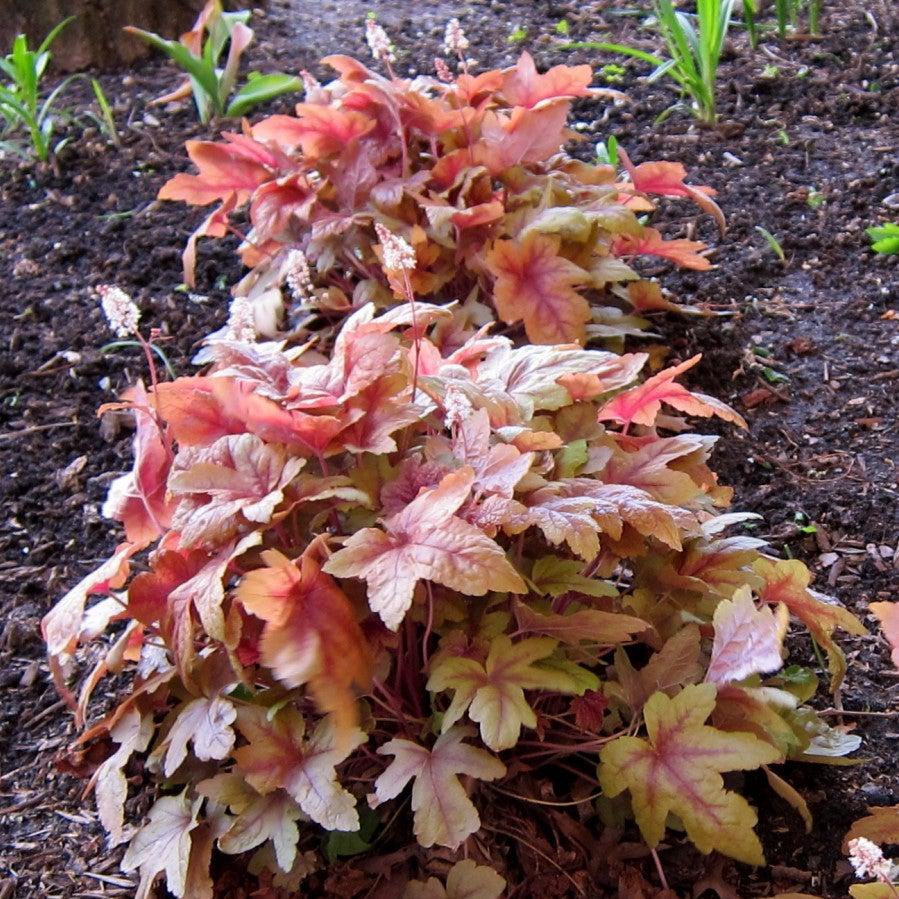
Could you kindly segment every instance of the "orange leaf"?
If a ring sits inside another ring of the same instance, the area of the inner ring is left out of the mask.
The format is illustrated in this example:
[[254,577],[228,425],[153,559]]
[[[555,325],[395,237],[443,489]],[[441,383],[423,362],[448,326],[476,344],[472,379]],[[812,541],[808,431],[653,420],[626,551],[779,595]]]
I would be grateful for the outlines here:
[[237,597],[247,610],[266,622],[260,647],[263,664],[272,669],[280,681],[290,687],[298,687],[307,683],[320,711],[334,713],[338,738],[350,733],[359,721],[352,686],[367,687],[371,672],[371,661],[368,647],[349,600],[333,579],[324,574],[318,557],[322,547],[321,541],[314,541],[298,560],[292,561],[274,549],[262,553],[262,557],[268,567],[257,569],[245,575],[238,586]]
[[265,119],[253,127],[253,136],[256,140],[273,142],[289,153],[299,145],[304,155],[315,158],[319,158],[340,152],[346,145],[371,131],[376,124],[374,120],[360,112],[309,103],[296,105],[297,116],[275,115]]
[[191,140],[186,143],[188,155],[199,170],[198,176],[180,172],[162,186],[158,195],[159,200],[180,200],[193,205],[205,205],[215,200],[223,200],[233,193],[237,195],[239,203],[244,202],[258,186],[271,179],[272,169],[276,164],[277,158],[259,145],[260,154],[249,149],[242,143],[221,143]]
[[551,344],[583,342],[586,336],[586,325],[591,316],[588,301],[572,288],[589,280],[589,274],[559,254],[560,239],[532,231],[521,241],[497,240],[487,257],[487,266],[495,277],[494,302],[501,319],[509,324],[523,320],[529,340],[536,343]]
[[561,65],[552,68],[544,74],[538,73],[531,55],[524,51],[515,66],[505,70],[501,92],[510,105],[530,108],[544,100],[568,97],[581,97],[590,96],[591,92],[589,86],[593,76],[592,66],[584,65],[572,67]]
[[892,648],[891,657],[894,665],[899,669],[899,602],[877,602],[870,605],[870,609],[878,619],[884,632]]
[[803,563],[797,560],[776,561],[760,557],[753,566],[754,572],[763,579],[764,583],[759,593],[760,600],[771,603],[784,603],[791,613],[802,621],[816,641],[826,650],[831,674],[831,689],[835,690],[841,683],[846,670],[845,656],[831,637],[835,629],[840,628],[852,634],[863,635],[868,632],[855,615],[834,601],[824,601],[824,597],[808,589],[811,578],[811,574]]
[[662,402],[686,414],[704,417],[717,416],[746,428],[746,421],[727,405],[712,397],[689,391],[681,385],[674,382],[674,378],[696,365],[702,357],[700,353],[678,365],[664,370],[650,378],[641,385],[618,395],[600,409],[599,421],[617,421],[628,427],[632,424],[654,427]]
[[617,238],[613,245],[613,253],[617,256],[648,255],[667,259],[682,267],[702,271],[709,270],[713,267],[706,257],[699,253],[707,248],[704,243],[685,239],[665,240],[657,229],[646,227],[640,236],[623,235]]

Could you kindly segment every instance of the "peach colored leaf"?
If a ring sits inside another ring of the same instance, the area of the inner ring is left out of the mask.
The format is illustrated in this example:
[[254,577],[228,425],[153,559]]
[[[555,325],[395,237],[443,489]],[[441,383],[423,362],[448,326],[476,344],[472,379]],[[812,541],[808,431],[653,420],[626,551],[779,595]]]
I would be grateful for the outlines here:
[[894,899],[896,891],[896,889],[893,885],[879,882],[854,884],[849,887],[849,893],[852,899]]
[[649,162],[634,166],[625,151],[618,154],[631,180],[631,185],[621,185],[622,189],[632,188],[642,193],[668,197],[682,197],[690,199],[701,209],[713,217],[723,233],[726,225],[723,213],[711,197],[717,194],[715,190],[706,186],[685,184],[687,173],[683,165],[675,162]]
[[235,735],[231,725],[238,715],[234,706],[226,697],[218,696],[211,699],[201,697],[190,701],[179,710],[174,723],[165,740],[167,747],[163,763],[163,771],[166,777],[170,777],[187,757],[187,743],[192,741],[196,758],[202,761],[221,760],[227,757],[234,744]]
[[506,881],[490,866],[481,866],[471,859],[465,859],[454,864],[447,875],[445,887],[436,877],[429,878],[426,882],[418,881],[409,882],[403,892],[403,899],[499,899],[506,886]]
[[165,872],[167,889],[180,899],[187,899],[186,889],[191,850],[191,833],[197,826],[197,814],[203,799],[189,800],[186,790],[177,796],[161,796],[150,810],[148,822],[140,828],[132,839],[121,863],[122,870],[128,872],[140,869],[141,885],[149,887],[159,873]]
[[596,609],[584,608],[562,614],[552,612],[544,614],[523,603],[518,603],[515,610],[516,617],[521,632],[539,634],[551,637],[566,645],[575,645],[584,642],[606,646],[631,642],[634,635],[642,632],[651,627],[649,623],[633,616]]
[[[537,725],[536,716],[524,696],[524,690],[548,690],[559,693],[582,694],[584,690],[575,679],[558,670],[542,668],[537,664],[553,654],[558,644],[555,639],[544,637],[529,638],[513,643],[507,635],[493,637],[484,665],[472,658],[442,655],[432,667],[426,689],[434,693],[453,690],[453,698],[443,717],[442,732],[446,733],[467,711],[470,718],[479,723],[481,737],[489,748],[500,751],[513,747],[518,741],[522,726],[533,728]],[[598,687],[598,679],[592,688]]]
[[414,588],[419,580],[427,579],[468,595],[481,596],[490,591],[525,593],[526,586],[499,546],[479,529],[454,515],[469,496],[474,480],[474,470],[466,467],[445,476],[436,488],[424,491],[403,510],[383,521],[384,529],[365,528],[350,537],[342,549],[330,558],[322,570],[337,577],[361,577],[367,581],[369,605],[392,630],[398,628],[412,602]]
[[[565,140],[565,129],[570,103],[567,99],[546,100],[533,108],[515,107],[510,112],[489,110],[483,117],[481,128],[482,140],[474,146],[473,156],[464,151],[468,165],[484,165],[492,175],[500,175],[508,168],[521,164],[542,162],[560,150]],[[440,163],[433,170],[436,175]]]
[[877,618],[886,637],[892,648],[891,658],[894,665],[899,669],[899,602],[877,602],[869,604],[870,609]]
[[335,766],[344,761],[351,752],[367,740],[367,736],[357,728],[338,746],[332,722],[327,718],[321,720],[308,740],[304,738],[305,723],[300,713],[290,706],[284,707],[270,719],[266,709],[256,706],[239,708],[238,727],[249,743],[233,751],[238,769],[253,788],[264,796],[281,787],[297,802],[304,813],[327,830],[355,831],[360,827],[354,797],[338,783]]
[[764,864],[762,847],[753,830],[757,817],[750,805],[739,795],[725,789],[720,773],[753,769],[780,760],[780,754],[774,747],[747,733],[725,733],[705,724],[714,707],[716,694],[715,684],[686,686],[674,699],[656,692],[643,707],[648,738],[618,737],[600,752],[599,780],[603,790],[611,799],[629,789],[636,820],[647,843],[655,849],[663,838],[668,815],[674,813],[680,818],[690,839],[704,854],[715,850],[749,864]]
[[114,847],[123,842],[124,804],[127,794],[127,780],[123,769],[133,753],[144,751],[148,746],[154,730],[152,716],[143,717],[135,708],[129,708],[110,730],[110,739],[119,744],[118,748],[98,769],[91,781],[95,789],[95,797],[100,820],[109,835],[109,846]]
[[647,255],[669,260],[681,267],[701,271],[711,270],[712,266],[709,260],[700,252],[706,249],[706,243],[684,239],[665,240],[658,230],[646,226],[640,236],[623,235],[615,239],[612,249],[615,256],[630,256]]
[[177,503],[171,526],[180,533],[180,548],[190,548],[205,544],[220,544],[248,526],[267,524],[284,498],[284,489],[297,475],[305,463],[304,459],[289,455],[284,447],[265,443],[252,433],[222,437],[209,446],[201,449],[187,448],[176,457],[174,470],[169,480],[169,490]]
[[767,766],[763,766],[769,785],[776,794],[795,809],[804,822],[806,834],[810,834],[813,829],[813,816],[804,797],[790,784]]
[[544,344],[584,343],[587,324],[591,317],[590,309],[586,299],[573,288],[590,280],[588,273],[559,254],[560,241],[558,237],[531,232],[522,240],[497,240],[487,255],[486,265],[495,278],[493,297],[499,317],[508,324],[523,320],[529,341]]
[[742,680],[753,674],[770,673],[779,669],[783,665],[782,652],[783,642],[788,624],[788,614],[785,604],[778,605],[776,616],[768,606],[756,607],[749,586],[742,586],[732,598],[719,603],[714,612],[714,640],[706,680],[719,685]]
[[515,487],[530,469],[534,458],[534,453],[522,453],[515,447],[509,444],[490,444],[491,427],[487,410],[480,409],[460,423],[453,436],[452,448],[454,457],[461,462],[472,467],[475,473],[474,489],[480,493],[495,494],[511,498]]
[[826,651],[828,658],[828,667],[831,674],[831,689],[835,690],[841,683],[846,671],[845,655],[831,636],[837,628],[856,635],[865,635],[867,631],[858,618],[834,600],[826,601],[824,597],[809,589],[811,574],[803,563],[797,560],[775,560],[760,558],[753,564],[753,572],[764,581],[758,597],[763,601],[774,604],[783,603],[792,615],[800,619],[814,638]]
[[359,721],[354,687],[367,688],[371,674],[370,651],[349,599],[332,578],[322,572],[319,558],[322,542],[314,541],[297,561],[291,561],[274,549],[261,553],[266,567],[251,571],[242,578],[237,590],[237,597],[247,610],[266,622],[260,643],[261,660],[283,684],[292,688],[308,684],[320,712],[333,714],[339,740],[353,733]]
[[301,103],[296,106],[297,116],[274,115],[264,119],[253,127],[252,132],[254,140],[274,143],[285,152],[293,152],[299,145],[304,156],[318,158],[338,154],[346,145],[370,132],[375,126],[376,122],[363,113],[331,106],[308,103]]
[[506,775],[506,767],[500,760],[482,749],[462,742],[474,732],[468,727],[455,727],[440,736],[431,750],[405,739],[393,739],[377,749],[378,753],[395,757],[387,768],[376,780],[373,793],[367,798],[372,808],[398,796],[409,782],[413,780],[411,807],[414,813],[414,832],[421,846],[428,849],[435,844],[455,849],[480,828],[480,818],[457,775],[466,775],[477,779],[491,781]]
[[684,362],[662,371],[648,379],[639,386],[619,394],[601,408],[598,417],[600,421],[610,420],[619,422],[626,426],[637,424],[649,427],[654,426],[663,403],[687,414],[703,417],[717,416],[746,428],[746,421],[729,407],[712,397],[690,391],[673,380],[678,376],[694,366],[700,361],[701,355],[697,354]]
[[171,453],[166,445],[155,416],[150,411],[149,400],[142,384],[138,383],[132,390],[130,395],[136,428],[133,444],[134,465],[132,470],[113,481],[102,509],[103,516],[124,523],[127,540],[136,544],[147,545],[157,538],[170,524],[171,512],[166,495],[166,481],[172,461]]
[[519,534],[533,526],[540,529],[547,541],[556,546],[566,543],[573,552],[585,561],[592,561],[600,550],[599,536],[601,528],[593,513],[597,502],[589,497],[560,495],[556,486],[548,486],[534,491],[522,498],[525,505],[521,511],[506,516],[503,523],[504,529],[511,535]]
[[899,846],[899,805],[892,806],[875,806],[867,808],[868,815],[854,822],[845,837],[843,843],[843,851],[847,851],[849,841],[856,838],[864,837],[881,846]]
[[632,383],[649,356],[642,353],[619,355],[607,352],[567,346],[526,346],[513,349],[508,345],[500,345],[491,352],[477,369],[476,382],[481,387],[508,395],[511,401],[519,407],[523,419],[528,420],[538,411],[554,411],[571,404],[572,397],[561,382],[565,375],[582,374],[597,377],[597,393],[613,391]]
[[205,205],[217,200],[223,200],[235,193],[238,203],[244,202],[257,187],[273,177],[272,169],[277,163],[277,158],[259,144],[256,152],[241,143],[222,143],[191,140],[186,143],[187,154],[199,170],[199,175],[180,173],[169,180],[159,191],[158,200],[180,200],[193,205]]
[[500,90],[504,98],[513,106],[532,107],[545,100],[567,97],[585,97],[591,94],[589,86],[594,74],[590,65],[572,66],[561,65],[553,67],[543,74],[538,73],[532,57],[528,52],[523,52],[515,66],[505,70],[503,74],[503,83]]
[[89,573],[60,600],[41,620],[41,631],[50,656],[57,657],[73,653],[82,627],[87,596],[93,594],[108,594],[113,590],[123,586],[130,570],[130,558],[142,549],[141,545],[125,542],[119,545],[111,556],[95,570]]
[[277,864],[283,872],[290,872],[296,858],[299,835],[296,820],[307,820],[298,804],[283,790],[276,790],[263,796],[249,786],[239,774],[224,773],[196,785],[199,793],[228,807],[233,816],[227,819],[225,832],[218,838],[218,847],[227,854],[239,854],[271,841]]

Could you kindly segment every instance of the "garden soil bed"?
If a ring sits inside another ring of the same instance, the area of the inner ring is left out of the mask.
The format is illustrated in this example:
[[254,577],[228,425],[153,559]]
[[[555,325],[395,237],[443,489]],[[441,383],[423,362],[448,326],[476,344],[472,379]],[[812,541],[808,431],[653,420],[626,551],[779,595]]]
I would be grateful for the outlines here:
[[[714,272],[665,276],[682,299],[727,314],[699,319],[666,318],[656,323],[679,359],[701,350],[698,384],[744,412],[751,430],[722,441],[713,464],[736,490],[736,506],[764,516],[754,533],[769,538],[775,552],[804,559],[816,573],[816,586],[836,596],[870,625],[869,602],[899,598],[899,433],[899,258],[871,254],[863,228],[895,215],[881,203],[899,190],[899,22],[888,20],[893,4],[845,0],[828,11],[822,41],[767,41],[752,54],[738,28],[722,68],[721,127],[699,131],[682,112],[655,126],[654,118],[674,100],[666,85],[642,81],[644,64],[625,63],[625,105],[578,101],[573,112],[584,140],[574,151],[589,157],[596,141],[614,134],[635,161],[669,159],[684,162],[694,182],[715,186],[730,227],[723,237],[685,206],[665,210],[667,236],[697,235],[716,246]],[[139,300],[145,325],[160,328],[166,353],[178,372],[187,372],[197,339],[222,324],[239,267],[227,242],[202,247],[197,297],[178,291],[182,243],[204,213],[153,200],[162,181],[185,166],[182,142],[205,133],[188,110],[150,108],[147,101],[171,88],[175,73],[152,60],[127,73],[102,76],[123,131],[120,150],[89,134],[63,151],[57,169],[0,162],[0,492],[0,898],[126,896],[134,889],[118,870],[119,853],[108,852],[82,779],[58,771],[54,760],[72,739],[72,725],[47,676],[38,621],[58,596],[106,556],[118,534],[98,513],[109,481],[130,465],[130,433],[122,420],[97,421],[95,410],[144,372],[136,350],[100,351],[109,337],[91,289],[115,282]],[[864,738],[863,765],[848,768],[790,767],[788,776],[810,803],[816,827],[807,837],[796,814],[755,779],[747,781],[771,867],[757,870],[701,857],[673,836],[659,855],[677,895],[762,896],[793,890],[824,896],[844,896],[851,879],[839,845],[849,823],[869,806],[899,802],[899,683],[883,639],[871,636],[842,641],[851,662],[841,704],[858,714],[843,718]],[[571,40],[612,40],[657,49],[640,16],[604,2],[309,2],[273,0],[258,20],[252,66],[322,71],[315,60],[333,51],[364,55],[364,14],[373,8],[398,45],[400,71],[430,72],[448,16],[460,15],[480,68],[510,64],[522,48],[532,51],[540,67],[563,62],[602,65],[612,57],[558,50],[557,21],[567,19]],[[561,809],[536,819],[530,806],[496,793],[487,806],[482,836],[518,896],[655,896],[656,872],[647,858],[646,885],[616,881],[622,861],[642,852],[632,830],[618,846]],[[386,857],[355,860],[311,880],[305,895],[389,896],[391,866],[411,857],[440,866],[440,856],[395,843]],[[248,896],[254,888],[233,869],[222,872],[222,896]],[[809,640],[795,638],[793,660],[816,665]],[[786,258],[782,265],[755,228],[776,234]],[[528,31],[518,46],[507,40],[517,27]],[[148,798],[138,795],[131,812],[139,815]]]

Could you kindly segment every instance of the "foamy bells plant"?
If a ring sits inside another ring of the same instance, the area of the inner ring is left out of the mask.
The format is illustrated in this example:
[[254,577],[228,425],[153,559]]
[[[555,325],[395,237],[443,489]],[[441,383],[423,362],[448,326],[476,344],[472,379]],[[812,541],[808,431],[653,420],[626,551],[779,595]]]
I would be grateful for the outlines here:
[[[198,172],[177,174],[161,190],[159,197],[199,205],[218,204],[189,240],[184,255],[185,281],[193,283],[198,239],[236,232],[245,238],[238,251],[250,271],[235,290],[253,301],[261,334],[277,337],[275,310],[292,303],[291,262],[301,251],[311,276],[300,305],[303,317],[316,312],[334,321],[371,301],[381,308],[409,301],[404,283],[390,277],[377,227],[385,229],[410,246],[416,262],[409,280],[417,298],[442,303],[460,297],[509,325],[521,326],[533,343],[585,342],[589,338],[621,339],[649,327],[643,313],[680,307],[662,294],[658,283],[640,278],[641,257],[698,270],[711,269],[705,243],[683,238],[667,239],[644,221],[659,197],[688,200],[724,225],[711,188],[688,183],[685,168],[674,161],[633,164],[625,152],[619,152],[620,166],[596,165],[573,159],[564,148],[576,136],[565,127],[573,99],[608,97],[610,92],[591,88],[592,68],[558,66],[541,75],[526,52],[512,68],[470,74],[463,56],[466,39],[460,29],[447,28],[446,42],[458,55],[464,70],[456,76],[441,62],[438,78],[398,79],[389,68],[389,39],[371,22],[368,37],[385,76],[344,55],[324,59],[339,77],[324,86],[307,77],[305,98],[293,115],[273,115],[217,141],[189,141],[186,149]],[[247,208],[250,229],[242,233],[230,218],[240,208]]]
[[[135,467],[112,484],[104,514],[121,522],[124,537],[110,558],[71,590],[43,620],[52,673],[83,728],[91,715],[91,695],[108,674],[129,685],[115,708],[93,720],[76,745],[105,740],[111,752],[91,777],[99,814],[113,845],[128,842],[122,867],[139,871],[143,897],[160,876],[176,897],[211,897],[210,854],[247,854],[247,865],[270,885],[292,889],[322,861],[322,834],[358,830],[364,805],[391,838],[456,849],[502,814],[490,789],[527,795],[526,778],[549,777],[562,803],[602,788],[601,806],[631,814],[650,847],[658,846],[673,815],[698,848],[761,864],[753,807],[721,780],[725,772],[763,767],[775,790],[807,811],[776,765],[787,760],[825,761],[856,749],[859,739],[829,725],[804,703],[817,689],[812,672],[783,666],[787,613],[802,621],[828,653],[834,688],[846,668],[833,631],[864,632],[852,614],[812,592],[802,563],[770,559],[761,540],[727,532],[749,516],[725,512],[730,496],[707,465],[715,439],[689,432],[684,418],[718,416],[740,426],[737,413],[678,382],[697,358],[641,379],[648,359],[565,345],[515,347],[509,339],[471,326],[465,308],[417,302],[380,312],[367,303],[313,348],[218,341],[207,373],[133,390],[126,401],[135,414]],[[145,822],[126,820],[130,760],[139,756],[161,790]]]

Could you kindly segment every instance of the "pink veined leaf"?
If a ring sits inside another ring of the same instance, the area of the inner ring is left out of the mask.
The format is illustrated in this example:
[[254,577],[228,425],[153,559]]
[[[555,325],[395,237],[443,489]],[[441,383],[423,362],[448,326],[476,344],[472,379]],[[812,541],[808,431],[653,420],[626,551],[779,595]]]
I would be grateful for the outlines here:
[[788,623],[788,612],[785,605],[779,604],[776,615],[768,606],[757,607],[747,585],[735,592],[733,599],[720,602],[715,611],[713,621],[715,635],[706,680],[719,685],[742,680],[752,674],[774,672],[782,666],[782,645]]
[[305,463],[304,459],[289,455],[283,447],[265,443],[254,434],[224,436],[210,446],[201,449],[189,448],[180,453],[169,481],[169,489],[177,504],[172,523],[173,528],[180,533],[180,548],[191,548],[207,543],[220,544],[234,536],[242,527],[268,523],[284,497],[284,489],[297,475]]
[[171,453],[166,445],[156,420],[150,409],[149,400],[142,384],[138,383],[131,392],[136,429],[133,445],[134,463],[132,471],[116,479],[110,486],[102,511],[104,517],[120,521],[124,524],[127,538],[131,543],[147,545],[157,538],[170,524],[171,510],[166,497],[166,481],[172,461]]
[[453,437],[453,455],[460,461],[472,467],[475,473],[474,490],[511,498],[515,487],[530,469],[534,458],[534,453],[522,453],[510,444],[496,444],[490,446],[490,430],[489,414],[481,408],[459,425]]
[[109,843],[111,847],[121,844],[125,838],[123,833],[124,817],[124,804],[127,797],[127,782],[124,769],[133,753],[146,750],[153,735],[152,716],[142,716],[135,708],[130,708],[111,729],[110,736],[113,741],[119,744],[118,749],[98,768],[91,781],[95,791],[95,797],[100,820],[109,835]]
[[870,608],[880,623],[884,633],[892,648],[891,658],[894,665],[899,669],[899,602],[878,602],[870,604]]
[[272,142],[285,152],[293,152],[299,145],[304,156],[318,158],[338,153],[355,140],[369,133],[377,123],[368,116],[360,112],[315,104],[303,103],[296,106],[297,117],[281,115],[270,116],[253,127],[253,138],[258,141]]
[[697,364],[702,356],[698,354],[680,364],[664,370],[648,379],[639,386],[619,394],[601,408],[598,417],[600,421],[617,421],[626,426],[637,424],[649,427],[654,425],[663,403],[687,414],[708,417],[715,415],[744,428],[748,427],[744,419],[728,406],[713,397],[690,391],[675,382],[675,378]]
[[604,793],[612,798],[629,789],[636,820],[647,843],[654,848],[662,840],[669,814],[674,812],[682,822],[690,839],[705,854],[714,849],[748,864],[764,864],[762,848],[753,828],[758,819],[756,813],[742,796],[725,789],[721,773],[738,770],[750,770],[781,760],[779,750],[748,733],[720,731],[704,723],[714,709],[716,693],[715,684],[686,686],[672,699],[662,693],[655,693],[643,708],[648,737],[622,736],[607,744],[600,753],[599,779]]
[[503,550],[480,530],[454,515],[469,496],[474,480],[474,471],[467,467],[447,475],[436,488],[423,492],[401,512],[384,520],[384,529],[365,528],[350,537],[342,548],[329,559],[323,570],[336,577],[361,577],[367,581],[369,605],[392,630],[398,628],[412,602],[415,585],[422,579],[430,580],[471,596],[481,596],[492,590],[526,593],[526,585],[507,559]]
[[305,723],[301,714],[292,707],[284,707],[269,721],[266,709],[256,706],[239,709],[238,727],[249,743],[233,751],[239,770],[254,789],[264,796],[282,787],[312,820],[329,830],[356,831],[360,827],[355,798],[338,783],[336,767],[369,738],[357,728],[343,738],[338,748],[333,724],[327,717],[321,720],[309,738],[305,738]]
[[150,810],[148,821],[133,837],[121,862],[122,870],[129,872],[139,868],[141,877],[140,895],[148,896],[150,887],[158,875],[165,872],[167,889],[180,899],[188,899],[186,890],[191,850],[191,833],[197,826],[197,816],[203,799],[188,800],[186,790],[177,796],[161,796]]
[[485,114],[482,124],[482,139],[474,148],[474,158],[469,157],[468,165],[483,165],[494,175],[498,175],[508,168],[521,164],[542,162],[560,150],[565,140],[565,129],[570,103],[567,99],[546,100],[534,108],[515,107],[510,113],[489,111]]
[[412,808],[414,815],[414,831],[420,845],[427,849],[436,844],[455,849],[480,828],[480,818],[458,777],[466,774],[477,779],[492,781],[505,775],[506,767],[499,759],[480,748],[463,742],[474,730],[467,727],[455,727],[439,737],[431,750],[405,739],[393,739],[377,749],[378,753],[395,757],[387,769],[375,780],[374,793],[368,796],[369,805],[373,808],[399,795],[412,779]]
[[221,760],[227,757],[234,745],[235,735],[232,725],[237,716],[236,707],[222,695],[211,699],[201,697],[190,701],[179,710],[174,723],[166,738],[167,748],[163,763],[163,773],[170,778],[187,756],[187,744],[192,741],[196,758],[202,761]]

